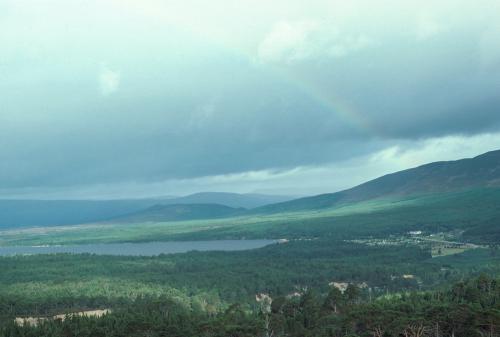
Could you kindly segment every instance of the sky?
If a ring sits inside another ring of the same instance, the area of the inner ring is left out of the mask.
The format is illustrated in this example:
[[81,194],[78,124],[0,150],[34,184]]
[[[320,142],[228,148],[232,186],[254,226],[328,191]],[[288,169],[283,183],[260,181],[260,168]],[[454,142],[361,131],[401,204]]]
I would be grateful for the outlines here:
[[203,191],[307,195],[338,191],[388,173],[434,161],[460,159],[500,148],[500,2],[496,0],[385,1],[293,0],[178,0],[0,0],[0,198],[85,199],[136,198],[167,195],[182,195]]

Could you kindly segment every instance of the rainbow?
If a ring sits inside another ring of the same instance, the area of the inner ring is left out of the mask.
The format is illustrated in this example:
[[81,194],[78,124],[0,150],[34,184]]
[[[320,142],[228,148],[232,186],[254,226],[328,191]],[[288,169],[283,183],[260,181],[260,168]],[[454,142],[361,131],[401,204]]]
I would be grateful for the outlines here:
[[[292,70],[265,64],[266,69],[273,72],[278,78],[282,78],[309,98],[333,114],[337,115],[339,119],[361,132],[372,137],[379,138],[383,135],[365,115],[361,113],[350,103],[340,97],[332,90],[292,71]],[[229,52],[235,56],[250,60],[254,59],[255,55],[249,55],[248,50],[242,50],[222,41],[218,41],[212,37],[199,27],[190,25],[189,22],[185,22],[165,8],[162,3],[157,1],[153,2],[154,6],[137,5],[137,2],[130,0],[116,1],[118,7],[126,2],[128,6],[134,8],[134,13],[141,13],[147,17],[160,18],[165,22],[169,22],[191,35],[196,37],[200,37],[205,41],[209,40],[216,47]]]
[[354,106],[337,95],[331,90],[322,85],[296,73],[289,71],[274,69],[274,73],[283,78],[288,82],[313,101],[330,112],[334,114],[341,120],[362,133],[375,138],[381,138],[383,135],[381,130],[377,129],[369,119],[357,110]]

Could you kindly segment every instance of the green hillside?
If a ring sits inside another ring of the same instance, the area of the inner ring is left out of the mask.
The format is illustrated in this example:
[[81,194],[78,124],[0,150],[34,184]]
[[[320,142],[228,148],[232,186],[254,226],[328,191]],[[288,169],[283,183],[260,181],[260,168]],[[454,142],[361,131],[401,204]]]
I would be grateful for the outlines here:
[[274,204],[250,210],[214,204],[157,205],[108,222],[85,225],[18,230],[5,230],[0,233],[0,245],[27,244],[58,244],[104,242],[210,239],[271,238],[307,238],[326,237],[348,239],[363,237],[381,237],[404,234],[412,230],[424,231],[428,234],[451,231],[459,231],[462,238],[473,242],[500,243],[500,188],[498,184],[500,173],[500,150],[473,158],[450,162],[439,162],[396,173],[379,178],[345,191]]
[[[411,230],[421,230],[427,233],[434,233],[458,230],[474,242],[500,242],[500,188],[479,188],[463,191],[379,199],[325,209],[258,215],[241,215],[208,219],[205,206],[198,206],[197,213],[182,213],[178,214],[166,213],[161,207],[155,212],[140,214],[135,218],[118,219],[108,223],[60,227],[51,227],[4,231],[0,232],[0,245],[28,245],[136,241],[185,240],[260,238],[307,238],[328,237],[332,239],[351,239],[371,237],[384,237],[404,234]],[[220,208],[224,214],[235,209]],[[206,218],[200,219],[192,219],[197,214]],[[171,211],[178,207],[169,206],[165,208]],[[189,216],[192,220],[184,220]],[[171,220],[175,216],[177,221]],[[211,209],[212,205],[206,205]]]
[[419,167],[389,174],[344,191],[303,198],[281,203],[264,206],[254,210],[255,213],[272,213],[330,208],[339,205],[386,197],[402,197],[412,195],[447,192],[475,188],[500,186],[500,151],[492,151],[471,159],[465,159],[454,161],[430,163]]

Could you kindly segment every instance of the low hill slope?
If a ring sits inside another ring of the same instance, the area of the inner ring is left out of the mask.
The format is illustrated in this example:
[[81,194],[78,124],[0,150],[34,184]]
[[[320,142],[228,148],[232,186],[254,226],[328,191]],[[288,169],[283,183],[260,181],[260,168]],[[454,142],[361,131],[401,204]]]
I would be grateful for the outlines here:
[[234,208],[222,205],[214,204],[177,204],[175,205],[156,205],[146,209],[127,216],[115,218],[114,222],[127,223],[156,222],[181,221],[186,220],[213,219],[241,215],[245,210],[242,208]]

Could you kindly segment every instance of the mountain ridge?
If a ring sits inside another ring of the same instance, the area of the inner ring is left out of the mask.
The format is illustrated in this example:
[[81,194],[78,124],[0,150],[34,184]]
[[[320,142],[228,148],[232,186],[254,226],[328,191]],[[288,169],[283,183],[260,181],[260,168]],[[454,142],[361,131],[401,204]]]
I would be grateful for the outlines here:
[[0,199],[0,228],[13,228],[39,226],[70,225],[93,222],[108,221],[116,218],[134,214],[158,204],[166,205],[177,204],[216,204],[236,208],[252,208],[279,201],[293,199],[290,197],[284,196],[257,194],[242,194],[223,192],[202,192],[180,197],[159,197],[135,199],[95,200],[47,200],[25,199]]
[[474,157],[450,161],[441,161],[429,163],[412,168],[387,174],[348,189],[332,193],[327,193],[264,206],[252,210],[253,213],[267,213],[321,209],[338,206],[338,205],[376,199],[382,197],[411,195],[416,194],[435,193],[451,191],[474,187],[500,186],[500,150],[495,150]]
[[235,208],[218,204],[158,204],[145,209],[125,216],[112,219],[112,222],[129,222],[133,223],[140,222],[159,222],[178,221],[189,220],[214,219],[235,216],[243,213],[246,209],[242,208]]

